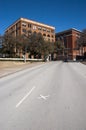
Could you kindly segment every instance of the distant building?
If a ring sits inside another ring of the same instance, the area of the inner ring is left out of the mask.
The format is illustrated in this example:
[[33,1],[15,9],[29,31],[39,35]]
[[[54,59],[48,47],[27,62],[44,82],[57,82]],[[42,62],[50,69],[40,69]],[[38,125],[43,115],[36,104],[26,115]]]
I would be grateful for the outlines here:
[[24,34],[28,36],[29,35],[30,35],[35,32],[36,33],[41,33],[44,38],[46,41],[55,42],[55,27],[54,27],[44,24],[37,22],[27,19],[23,18],[19,18],[18,20],[11,25],[6,29],[5,33],[9,33],[14,36],[18,36]]
[[67,30],[57,33],[56,34],[56,41],[61,40],[63,45],[64,45],[64,49],[65,47],[64,52],[64,57],[66,54],[66,58],[67,57],[70,59],[75,59],[77,55],[80,55],[80,50],[78,50],[77,39],[80,37],[81,31],[80,31],[76,29],[72,28],[72,29]]

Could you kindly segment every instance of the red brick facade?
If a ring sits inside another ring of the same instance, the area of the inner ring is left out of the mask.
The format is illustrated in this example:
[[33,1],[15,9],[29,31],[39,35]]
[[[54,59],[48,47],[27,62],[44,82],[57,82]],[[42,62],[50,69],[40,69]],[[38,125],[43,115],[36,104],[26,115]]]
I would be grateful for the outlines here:
[[35,32],[37,33],[41,33],[44,39],[44,40],[52,42],[55,42],[55,27],[50,26],[48,25],[33,21],[28,19],[22,18],[19,19],[11,25],[6,29],[5,33],[9,33],[14,36],[18,36],[24,34],[28,36],[29,35],[30,35]]
[[56,40],[57,42],[59,38],[63,43],[65,48],[65,49],[67,53],[67,56],[70,58],[68,59],[72,59],[76,58],[76,55],[80,55],[80,50],[78,50],[77,40],[80,36],[80,34],[81,32],[75,29],[71,29],[58,33],[56,33]]

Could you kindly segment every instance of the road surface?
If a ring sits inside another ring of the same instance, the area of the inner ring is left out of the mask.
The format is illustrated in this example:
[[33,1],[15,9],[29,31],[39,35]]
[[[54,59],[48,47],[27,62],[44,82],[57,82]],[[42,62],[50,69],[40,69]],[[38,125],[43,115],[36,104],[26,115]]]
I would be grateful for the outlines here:
[[72,63],[54,62],[51,62],[31,68],[27,68],[23,70],[13,74],[7,76],[2,78],[0,78],[0,130],[86,130],[86,66],[80,63],[76,63],[70,62]]

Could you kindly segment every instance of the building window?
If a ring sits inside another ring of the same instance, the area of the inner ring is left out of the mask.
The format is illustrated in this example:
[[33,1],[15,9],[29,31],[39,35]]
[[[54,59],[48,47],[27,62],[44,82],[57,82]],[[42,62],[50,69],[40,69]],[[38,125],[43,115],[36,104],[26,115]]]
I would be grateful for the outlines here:
[[49,28],[48,30],[47,28],[47,32],[50,32]]
[[37,34],[35,30],[33,33],[36,34]]
[[18,30],[16,30],[16,36],[18,36]]
[[36,30],[36,26],[33,25],[33,30]]
[[16,28],[20,27],[19,26],[18,22],[16,25]]
[[46,28],[43,28],[43,31],[46,31]]
[[43,34],[44,37],[46,37],[46,34]]
[[78,33],[77,32],[76,37],[80,37],[80,34]]
[[31,35],[32,33],[32,31],[30,30],[28,30],[28,35]]
[[51,30],[51,33],[54,33],[54,30]]
[[48,41],[50,41],[50,38],[48,38]]
[[41,30],[43,28],[39,27],[38,26],[38,30]]
[[26,27],[26,23],[22,23],[22,26],[25,27]]
[[40,33],[37,34],[42,36],[42,33],[38,32]]
[[28,24],[28,27],[31,28],[33,26],[30,24]]
[[26,33],[26,29],[22,29],[22,32]]
[[53,34],[52,37],[53,38],[54,38]]
[[48,37],[50,37],[49,33],[47,36]]

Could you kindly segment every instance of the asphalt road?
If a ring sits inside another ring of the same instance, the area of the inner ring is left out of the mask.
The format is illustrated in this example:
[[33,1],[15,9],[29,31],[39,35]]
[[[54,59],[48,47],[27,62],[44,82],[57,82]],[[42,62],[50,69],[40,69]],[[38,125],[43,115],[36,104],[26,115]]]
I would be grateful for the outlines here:
[[86,66],[80,63],[72,63],[54,62],[51,62],[31,68],[27,68],[23,70],[13,74],[7,76],[2,78],[0,78],[0,130],[86,130]]

